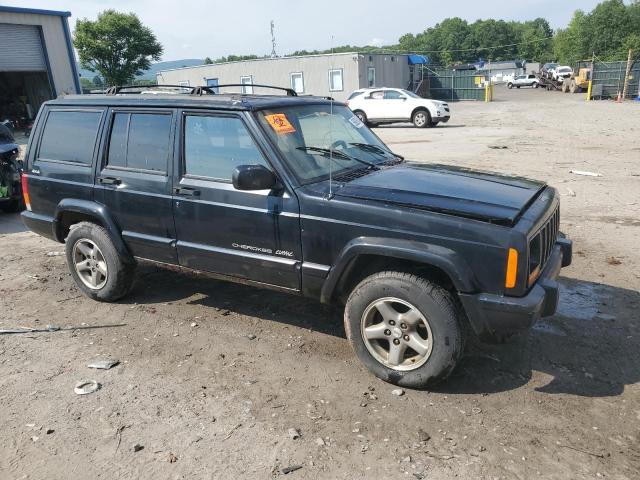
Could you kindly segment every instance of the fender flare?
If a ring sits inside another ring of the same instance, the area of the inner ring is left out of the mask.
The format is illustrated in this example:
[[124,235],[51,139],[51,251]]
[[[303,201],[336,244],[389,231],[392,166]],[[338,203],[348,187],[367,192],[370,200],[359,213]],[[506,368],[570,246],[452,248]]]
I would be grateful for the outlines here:
[[56,240],[62,243],[64,242],[62,217],[66,213],[76,213],[85,215],[95,218],[107,231],[118,253],[130,263],[135,262],[123,240],[120,230],[106,206],[93,201],[74,199],[63,199],[58,204],[55,211],[53,223],[53,232]]
[[476,291],[477,283],[473,272],[464,259],[454,251],[448,248],[427,243],[407,240],[376,237],[359,237],[350,241],[343,249],[331,268],[321,290],[321,303],[330,303],[341,278],[348,273],[353,261],[362,255],[374,255],[406,260],[439,268],[447,274],[458,291],[467,293]]

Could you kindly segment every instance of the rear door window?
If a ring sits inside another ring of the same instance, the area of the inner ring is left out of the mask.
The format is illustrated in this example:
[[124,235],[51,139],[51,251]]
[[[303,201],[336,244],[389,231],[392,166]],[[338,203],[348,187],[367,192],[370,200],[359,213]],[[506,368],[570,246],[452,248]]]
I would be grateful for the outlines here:
[[116,112],[113,117],[107,161],[107,167],[120,168],[166,173],[169,154],[172,115],[168,113],[134,113]]
[[82,111],[54,110],[49,112],[42,136],[38,154],[38,160],[47,160],[69,162],[87,165],[92,165],[94,149],[102,112],[98,111]]

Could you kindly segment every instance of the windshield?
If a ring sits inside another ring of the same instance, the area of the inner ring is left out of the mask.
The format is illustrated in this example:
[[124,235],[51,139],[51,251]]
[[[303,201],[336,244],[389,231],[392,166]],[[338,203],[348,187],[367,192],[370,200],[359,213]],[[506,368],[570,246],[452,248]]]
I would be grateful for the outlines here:
[[335,176],[351,170],[370,168],[374,165],[398,158],[346,106],[324,104],[299,106],[262,111],[258,113],[259,120],[302,184],[328,179],[330,170]]
[[571,72],[571,68],[569,67],[563,67],[563,68],[558,69],[559,73],[564,73]]

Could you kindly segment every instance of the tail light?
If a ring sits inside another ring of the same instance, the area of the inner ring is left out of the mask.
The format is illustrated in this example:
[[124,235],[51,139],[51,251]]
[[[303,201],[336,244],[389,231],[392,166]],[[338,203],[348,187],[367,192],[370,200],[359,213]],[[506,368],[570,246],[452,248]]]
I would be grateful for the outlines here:
[[31,207],[30,199],[28,189],[27,175],[23,174],[21,180],[22,192],[25,205],[27,210],[30,211],[32,210]]

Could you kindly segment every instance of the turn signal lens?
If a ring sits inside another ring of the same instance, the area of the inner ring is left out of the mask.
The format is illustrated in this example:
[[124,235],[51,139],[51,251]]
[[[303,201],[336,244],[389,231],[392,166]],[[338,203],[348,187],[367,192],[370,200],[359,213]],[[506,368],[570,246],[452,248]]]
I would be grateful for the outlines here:
[[514,288],[516,285],[517,272],[518,262],[518,252],[515,248],[510,248],[508,252],[507,267],[506,271],[505,286],[507,288]]
[[22,192],[25,205],[27,210],[31,212],[31,206],[27,183],[27,175],[23,174],[21,180]]

